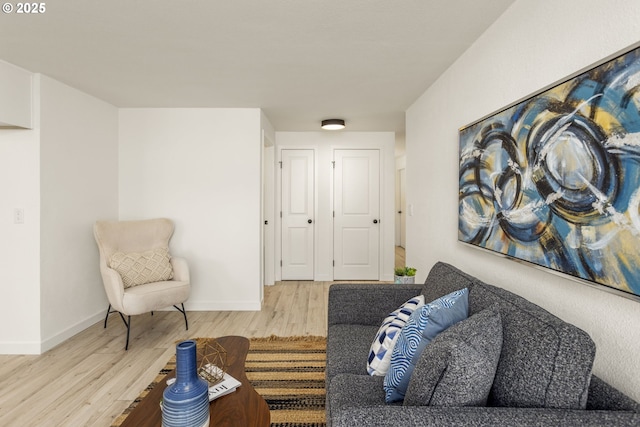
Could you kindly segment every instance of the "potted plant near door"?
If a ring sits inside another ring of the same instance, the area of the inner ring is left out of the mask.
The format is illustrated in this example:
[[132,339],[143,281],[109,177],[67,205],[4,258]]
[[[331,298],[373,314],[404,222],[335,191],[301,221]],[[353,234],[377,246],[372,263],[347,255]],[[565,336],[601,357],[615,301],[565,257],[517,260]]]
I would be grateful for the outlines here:
[[395,271],[394,278],[394,282],[397,284],[415,284],[415,279],[416,269],[411,267],[396,267],[394,273]]

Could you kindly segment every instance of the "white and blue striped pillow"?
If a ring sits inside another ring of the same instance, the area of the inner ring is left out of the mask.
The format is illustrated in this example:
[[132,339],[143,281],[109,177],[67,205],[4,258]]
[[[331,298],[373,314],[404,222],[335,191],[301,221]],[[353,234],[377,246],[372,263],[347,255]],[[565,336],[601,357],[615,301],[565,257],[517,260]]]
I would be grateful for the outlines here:
[[464,288],[437,299],[413,312],[406,324],[400,333],[392,353],[389,369],[384,379],[385,401],[389,403],[403,400],[406,392],[411,375],[419,359],[422,352],[429,342],[435,338],[438,334],[454,324],[468,317],[468,289]]
[[389,314],[382,323],[371,346],[368,359],[367,370],[370,375],[380,376],[384,376],[387,372],[389,368],[392,352],[401,331],[411,315],[416,309],[422,307],[425,303],[423,294],[409,300],[396,310]]

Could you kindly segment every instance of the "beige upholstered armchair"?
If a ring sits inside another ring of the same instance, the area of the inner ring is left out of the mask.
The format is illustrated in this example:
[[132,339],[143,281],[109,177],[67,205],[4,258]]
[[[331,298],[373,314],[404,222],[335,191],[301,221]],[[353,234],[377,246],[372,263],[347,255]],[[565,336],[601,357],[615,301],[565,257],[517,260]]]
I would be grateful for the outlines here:
[[172,220],[162,218],[156,219],[133,221],[97,221],[94,226],[94,235],[99,248],[100,258],[100,269],[109,304],[104,324],[106,329],[109,314],[118,312],[127,329],[125,350],[128,349],[131,322],[131,316],[158,310],[172,305],[183,314],[188,331],[188,323],[184,303],[188,299],[190,291],[190,282],[188,266],[184,259],[170,256],[168,248],[170,239],[174,231],[174,226]]

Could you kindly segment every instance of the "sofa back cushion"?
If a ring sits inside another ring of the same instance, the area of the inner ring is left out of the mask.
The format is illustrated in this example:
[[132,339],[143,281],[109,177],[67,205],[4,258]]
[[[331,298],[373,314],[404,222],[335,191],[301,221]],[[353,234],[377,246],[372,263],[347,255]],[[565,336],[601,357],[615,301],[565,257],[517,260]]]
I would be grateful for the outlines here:
[[430,271],[421,292],[425,297],[425,301],[432,301],[457,290],[465,288],[471,289],[476,278],[463,272],[460,270],[444,262],[437,262]]
[[495,304],[499,305],[503,326],[503,347],[488,405],[497,406],[536,407],[570,409],[585,409],[595,352],[595,345],[589,336],[582,330],[554,316],[533,303],[506,290],[477,281],[470,294],[470,312],[477,312]]
[[424,285],[425,299],[436,298],[438,293],[445,294],[465,287],[469,288],[469,316],[491,307],[500,310],[503,332],[503,342],[501,354],[488,402],[489,406],[548,408],[571,409],[585,409],[595,351],[595,345],[588,334],[576,327],[563,321],[531,302],[508,291],[485,283],[447,264],[439,262],[433,268]]

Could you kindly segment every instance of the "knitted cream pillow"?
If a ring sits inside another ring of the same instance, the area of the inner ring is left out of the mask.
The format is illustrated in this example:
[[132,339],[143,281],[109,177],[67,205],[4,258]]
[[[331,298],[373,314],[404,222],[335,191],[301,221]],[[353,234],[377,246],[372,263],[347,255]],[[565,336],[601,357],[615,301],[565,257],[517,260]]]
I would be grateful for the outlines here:
[[155,282],[170,280],[173,278],[173,273],[172,266],[170,262],[171,257],[168,248],[158,248],[140,253],[129,253],[117,252],[112,255],[110,261],[110,267],[115,270],[121,275],[123,282],[125,288]]

